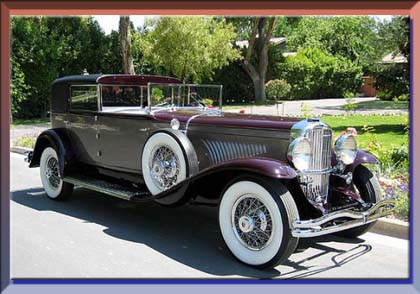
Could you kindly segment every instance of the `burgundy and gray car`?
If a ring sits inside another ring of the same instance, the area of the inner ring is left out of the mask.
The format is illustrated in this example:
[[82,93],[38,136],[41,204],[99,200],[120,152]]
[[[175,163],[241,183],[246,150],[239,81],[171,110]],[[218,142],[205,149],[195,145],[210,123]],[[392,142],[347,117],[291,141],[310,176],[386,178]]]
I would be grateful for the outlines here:
[[48,197],[55,200],[63,200],[70,196],[75,186],[86,188],[134,202],[154,201],[162,205],[204,204],[218,207],[220,231],[227,246],[236,258],[249,265],[262,268],[275,266],[285,261],[295,251],[299,238],[336,234],[353,238],[365,233],[377,219],[391,213],[395,204],[390,200],[383,200],[377,178],[368,167],[379,162],[373,155],[358,148],[353,134],[347,132],[334,140],[331,127],[316,118],[308,119],[222,112],[222,86],[186,84],[172,77],[153,76],[99,75],[64,76],[56,80],[52,85],[51,116],[52,128],[39,135],[34,150],[26,156],[30,167],[39,167],[43,186]]

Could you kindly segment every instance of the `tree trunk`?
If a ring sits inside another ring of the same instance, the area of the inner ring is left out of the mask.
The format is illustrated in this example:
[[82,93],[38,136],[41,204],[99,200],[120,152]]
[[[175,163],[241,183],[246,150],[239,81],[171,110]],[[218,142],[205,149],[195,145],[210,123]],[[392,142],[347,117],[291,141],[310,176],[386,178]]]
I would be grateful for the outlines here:
[[255,101],[258,102],[263,102],[266,100],[265,89],[265,78],[259,78],[255,80],[253,80],[254,91]]
[[130,21],[129,16],[120,16],[119,29],[120,38],[121,46],[121,51],[123,67],[123,73],[126,74],[134,75],[135,74],[132,55],[131,50],[131,42]]
[[[244,61],[244,68],[252,80],[254,88],[255,100],[258,102],[263,102],[266,100],[265,89],[266,74],[268,65],[268,46],[271,38],[275,23],[275,18],[270,18],[268,19],[263,17],[261,18],[256,18],[254,22],[254,26],[249,40],[247,52]],[[254,66],[251,62],[255,47],[257,58]],[[269,21],[267,27],[267,19]]]

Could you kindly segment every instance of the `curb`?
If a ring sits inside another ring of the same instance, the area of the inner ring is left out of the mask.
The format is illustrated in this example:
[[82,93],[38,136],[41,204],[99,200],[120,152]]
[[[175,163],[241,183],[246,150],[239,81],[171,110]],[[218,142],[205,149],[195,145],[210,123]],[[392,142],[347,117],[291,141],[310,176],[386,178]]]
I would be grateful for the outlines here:
[[31,148],[16,146],[11,146],[10,148],[10,152],[16,153],[24,155],[26,151],[27,152],[32,151],[34,150]]
[[[397,238],[408,240],[409,238],[409,224],[403,221],[392,219],[383,218],[378,220],[375,224],[370,230],[370,232]],[[33,151],[33,149],[24,147],[14,146],[10,146],[10,152],[18,153],[23,155],[24,153],[29,151]]]
[[406,222],[400,220],[385,218],[381,219],[380,218],[370,230],[370,232],[389,236],[407,240],[409,239],[409,224]]

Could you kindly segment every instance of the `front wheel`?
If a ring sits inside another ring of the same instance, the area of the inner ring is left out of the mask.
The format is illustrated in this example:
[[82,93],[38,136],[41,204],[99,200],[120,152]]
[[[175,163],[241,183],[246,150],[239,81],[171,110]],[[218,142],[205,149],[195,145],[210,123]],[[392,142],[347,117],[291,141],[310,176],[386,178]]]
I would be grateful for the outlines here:
[[228,186],[222,196],[219,208],[219,223],[222,235],[225,242],[229,249],[236,258],[246,264],[260,268],[264,268],[273,267],[285,261],[295,250],[298,242],[298,238],[293,237],[290,230],[291,226],[291,222],[299,217],[296,205],[291,195],[284,186],[279,183],[272,185],[263,180],[257,179],[239,180]]
[[[353,179],[354,185],[357,189],[359,193],[361,198],[367,203],[376,203],[382,199],[380,186],[377,177],[364,166],[360,165],[355,170],[353,174]],[[343,231],[336,233],[337,235],[348,238],[356,238],[361,235],[367,232],[377,221],[364,225]]]
[[59,161],[56,150],[50,147],[46,147],[43,151],[41,155],[40,164],[40,173],[42,184],[47,195],[50,199],[57,200],[63,200],[68,198],[72,193],[73,189],[73,185],[69,183],[64,182],[61,177],[59,171]]

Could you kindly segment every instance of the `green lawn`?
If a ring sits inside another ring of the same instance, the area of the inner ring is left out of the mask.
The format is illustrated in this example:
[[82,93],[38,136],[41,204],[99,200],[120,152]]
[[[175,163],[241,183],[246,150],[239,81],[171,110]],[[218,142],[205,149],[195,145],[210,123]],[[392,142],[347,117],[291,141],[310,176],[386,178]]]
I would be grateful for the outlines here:
[[30,125],[42,123],[48,123],[50,122],[50,118],[49,117],[47,118],[26,119],[23,119],[25,120],[19,119],[14,119],[11,123],[11,128],[15,127],[19,125]]
[[408,109],[409,105],[408,101],[390,101],[377,100],[373,101],[370,101],[362,102],[355,104],[357,105],[356,110],[374,110],[379,109],[383,110],[390,109],[402,109],[400,110]]
[[[407,145],[408,143],[408,135],[405,128],[408,117],[407,115],[385,116],[367,116],[356,115],[352,116],[325,116],[320,119],[329,125],[333,130],[336,137],[340,135],[347,127],[355,127],[358,133],[357,140],[360,148],[366,148],[371,141],[375,139],[385,148],[394,146]],[[365,125],[375,128],[370,132],[362,131]]]

